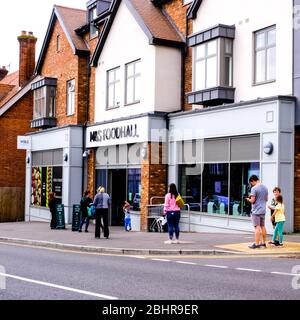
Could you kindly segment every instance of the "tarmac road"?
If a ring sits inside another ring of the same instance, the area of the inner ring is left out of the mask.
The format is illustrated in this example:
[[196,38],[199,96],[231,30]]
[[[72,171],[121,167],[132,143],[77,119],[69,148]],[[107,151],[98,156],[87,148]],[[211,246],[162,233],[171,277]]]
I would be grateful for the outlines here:
[[[140,257],[89,254],[4,244],[0,244],[0,294],[0,300],[108,300],[112,299],[131,300],[214,300],[249,300],[276,299],[281,300],[300,299],[300,277],[295,277],[300,271],[300,260],[283,258],[229,257],[216,257],[212,258],[204,257]],[[292,283],[299,286],[293,288]]]

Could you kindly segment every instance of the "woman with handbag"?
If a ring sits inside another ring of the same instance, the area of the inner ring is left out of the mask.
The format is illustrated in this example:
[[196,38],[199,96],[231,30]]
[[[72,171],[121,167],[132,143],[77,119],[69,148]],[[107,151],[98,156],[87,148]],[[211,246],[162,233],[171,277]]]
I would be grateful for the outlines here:
[[[169,236],[169,240],[165,241],[166,244],[179,243],[179,236],[180,232],[179,228],[180,214],[180,209],[179,205],[181,206],[183,201],[178,192],[175,184],[173,183],[169,185],[169,192],[165,195],[164,210],[165,213],[167,217],[168,230]],[[175,234],[176,240],[173,240],[174,232],[175,230]]]

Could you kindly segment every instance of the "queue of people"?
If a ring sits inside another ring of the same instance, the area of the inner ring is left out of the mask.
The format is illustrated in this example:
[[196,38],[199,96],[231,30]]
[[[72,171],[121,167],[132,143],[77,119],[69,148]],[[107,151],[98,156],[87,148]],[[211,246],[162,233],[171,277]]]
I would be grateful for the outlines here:
[[[249,180],[252,188],[249,197],[245,199],[251,204],[251,212],[252,222],[255,229],[255,240],[253,244],[249,246],[250,249],[265,248],[267,247],[266,241],[267,235],[265,224],[266,212],[266,208],[268,207],[271,213],[270,218],[274,231],[272,239],[268,244],[274,246],[283,246],[283,228],[285,221],[285,209],[280,187],[273,188],[273,197],[269,205],[267,206],[268,198],[268,188],[264,186],[256,175],[252,175]],[[79,228],[79,232],[82,232],[82,228],[85,223],[85,232],[88,232],[89,222],[92,218],[96,219],[95,234],[95,238],[100,239],[102,228],[105,239],[109,239],[109,228],[108,221],[109,209],[111,205],[111,199],[108,193],[105,192],[105,188],[101,186],[97,190],[97,194],[92,201],[90,191],[85,191],[80,202],[81,215],[81,219]],[[171,183],[168,188],[168,192],[165,196],[164,207],[164,211],[167,221],[169,239],[165,241],[165,244],[179,243],[180,229],[179,230],[180,214],[180,210],[184,207],[184,202],[179,193],[175,184]],[[55,207],[57,202],[55,197],[55,193],[50,193],[49,198],[49,206],[51,214],[51,219],[50,228],[55,229],[56,221]],[[124,201],[123,211],[124,215],[124,225],[125,231],[131,231],[130,204],[126,201]],[[93,217],[89,214],[90,207],[95,207],[95,216]]]

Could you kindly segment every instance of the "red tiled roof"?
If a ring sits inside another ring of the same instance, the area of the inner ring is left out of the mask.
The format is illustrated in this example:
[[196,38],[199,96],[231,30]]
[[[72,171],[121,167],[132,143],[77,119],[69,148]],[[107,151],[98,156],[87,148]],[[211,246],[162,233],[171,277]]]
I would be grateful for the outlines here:
[[68,34],[70,37],[72,42],[77,50],[89,51],[89,50],[84,40],[74,32],[79,27],[85,24],[86,24],[86,11],[84,10],[77,9],[60,6],[55,5],[55,9],[57,14],[60,16]]
[[142,19],[154,38],[171,41],[179,42],[183,42],[183,40],[170,22],[167,18],[157,6],[156,8],[150,0],[128,0],[133,6]]
[[0,81],[0,92],[2,88],[4,93],[1,97],[0,95],[0,108],[16,94],[19,90],[19,70],[8,75]]

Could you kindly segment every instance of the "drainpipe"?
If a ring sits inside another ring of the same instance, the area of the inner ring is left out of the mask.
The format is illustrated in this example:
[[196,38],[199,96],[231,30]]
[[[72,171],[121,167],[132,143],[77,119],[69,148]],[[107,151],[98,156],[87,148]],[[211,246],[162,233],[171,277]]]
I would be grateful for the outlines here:
[[[90,59],[90,55],[88,55],[87,58],[87,79],[86,94],[86,98],[87,102],[86,107],[85,121],[83,127],[83,136],[82,134],[83,139],[82,144],[83,148],[83,152],[85,151],[86,147],[86,130],[89,119],[89,115],[90,91],[90,80],[91,74]],[[85,159],[87,159],[87,171],[88,169],[88,158],[86,158],[82,156],[82,195],[84,191],[84,184],[85,164]]]

